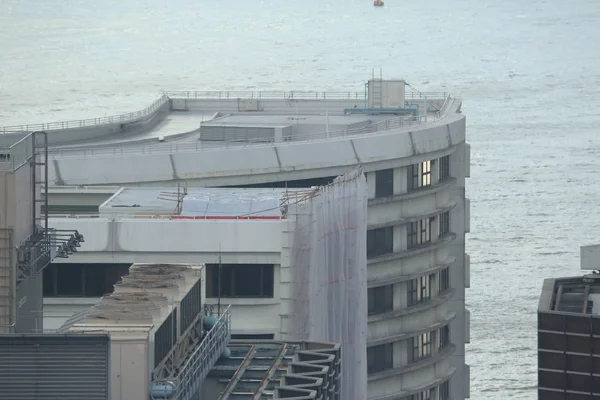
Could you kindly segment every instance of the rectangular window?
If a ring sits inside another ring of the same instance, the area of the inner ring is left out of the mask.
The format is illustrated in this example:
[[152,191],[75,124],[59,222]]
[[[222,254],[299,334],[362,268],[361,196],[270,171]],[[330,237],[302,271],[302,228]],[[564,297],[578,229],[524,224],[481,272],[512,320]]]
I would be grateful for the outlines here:
[[129,270],[130,264],[51,264],[43,270],[43,297],[99,297],[113,292],[115,284],[120,281],[122,276],[128,274]]
[[434,398],[434,390],[433,388],[410,396],[410,400],[433,400]]
[[448,211],[439,215],[439,235],[437,235],[441,238],[449,234],[450,232],[450,212]]
[[430,356],[431,354],[431,332],[427,332],[412,338],[412,362],[415,362]]
[[410,223],[407,226],[407,249],[413,249],[431,242],[431,229],[434,219],[432,218],[428,218]]
[[273,340],[274,338],[274,334],[270,333],[272,334],[232,334],[231,337],[232,340],[246,340],[250,341],[261,340]]
[[433,273],[428,276],[423,276],[412,280],[407,282],[408,288],[408,306],[416,305],[417,304],[422,303],[431,299],[431,286],[433,282],[434,277]]
[[72,297],[79,297],[84,296],[84,288],[85,284],[84,273],[84,269],[79,265],[74,265],[67,264],[61,265],[57,268],[56,276],[57,284],[57,292],[59,296]]
[[450,332],[449,327],[448,325],[439,329],[438,334],[438,350],[442,350],[447,347],[450,342]]
[[[274,265],[270,264],[224,264],[220,266],[217,264],[206,264],[206,289],[208,298],[216,298],[220,296],[226,298],[272,298],[274,295]],[[219,274],[221,283],[219,294]]]
[[371,315],[384,313],[393,310],[393,285],[385,285],[387,286],[382,286],[368,289],[368,314]]
[[439,170],[438,180],[441,181],[445,180],[449,178],[450,178],[450,162],[449,155],[447,156],[441,157],[439,160]]
[[381,255],[388,254],[393,252],[393,227],[388,227],[384,228],[372,229],[367,231],[367,257],[369,258],[376,257]]
[[439,400],[449,400],[450,398],[450,392],[449,381],[447,381],[438,386],[438,396]]
[[408,167],[407,186],[407,190],[410,191],[416,190],[420,188],[430,186],[431,184],[431,161],[424,161],[424,162],[412,165]]
[[450,267],[447,267],[439,272],[439,292],[443,292],[449,289],[450,287],[450,276],[449,272]]
[[367,348],[368,373],[371,374],[394,368],[393,367],[393,344],[391,343],[370,347]]
[[394,192],[394,169],[387,169],[374,172],[376,176],[375,183],[375,197],[377,198],[389,196],[392,196]]

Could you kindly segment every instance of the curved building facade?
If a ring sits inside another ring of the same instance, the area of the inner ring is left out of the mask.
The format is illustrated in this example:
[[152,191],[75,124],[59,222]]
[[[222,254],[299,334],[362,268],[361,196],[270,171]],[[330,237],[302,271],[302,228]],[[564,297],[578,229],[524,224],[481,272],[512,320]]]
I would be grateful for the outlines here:
[[49,178],[56,185],[172,186],[184,181],[189,186],[256,186],[303,187],[323,184],[361,164],[365,172],[369,189],[367,246],[368,266],[368,393],[371,400],[457,400],[469,397],[469,367],[465,363],[465,344],[469,342],[469,313],[465,306],[465,288],[469,288],[469,259],[465,252],[465,234],[469,232],[469,201],[465,197],[465,179],[469,176],[470,148],[466,142],[465,117],[461,112],[461,101],[443,93],[405,93],[403,81],[369,81],[365,93],[217,93],[195,92],[167,93],[147,110],[94,122],[68,122],[61,125],[4,129],[11,132],[21,129],[53,129],[50,135]]

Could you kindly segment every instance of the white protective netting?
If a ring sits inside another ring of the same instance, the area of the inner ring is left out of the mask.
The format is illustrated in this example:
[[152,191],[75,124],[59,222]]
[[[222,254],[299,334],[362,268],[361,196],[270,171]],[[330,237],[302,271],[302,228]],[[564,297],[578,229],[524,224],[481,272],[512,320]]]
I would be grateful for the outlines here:
[[291,272],[292,294],[289,333],[295,340],[327,341],[341,343],[342,367],[341,399],[367,399],[367,370],[366,351],[367,329],[367,284],[366,233],[367,191],[366,180],[360,168],[348,174],[337,178],[333,184],[319,189],[316,195],[304,204],[298,204],[293,207],[294,218],[289,218],[291,237]]

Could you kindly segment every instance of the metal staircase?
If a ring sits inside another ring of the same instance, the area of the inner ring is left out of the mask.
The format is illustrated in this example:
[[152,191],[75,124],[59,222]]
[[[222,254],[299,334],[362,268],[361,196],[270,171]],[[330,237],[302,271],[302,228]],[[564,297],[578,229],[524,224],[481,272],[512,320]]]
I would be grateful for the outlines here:
[[[217,316],[213,316],[214,321],[212,326],[204,326],[207,330],[201,339],[192,341],[182,338],[166,357],[168,359],[178,354],[178,361],[174,362],[169,361],[165,364],[164,360],[154,371],[150,398],[154,400],[164,399],[177,400],[191,400],[197,398],[203,382],[212,368],[223,353],[231,338],[231,306],[227,305],[222,313]],[[212,315],[207,306],[204,313],[197,318],[196,323],[202,325],[205,321],[204,317]],[[193,327],[188,331],[195,337],[199,330]],[[181,346],[182,342],[189,342]],[[175,369],[168,366],[175,366]]]

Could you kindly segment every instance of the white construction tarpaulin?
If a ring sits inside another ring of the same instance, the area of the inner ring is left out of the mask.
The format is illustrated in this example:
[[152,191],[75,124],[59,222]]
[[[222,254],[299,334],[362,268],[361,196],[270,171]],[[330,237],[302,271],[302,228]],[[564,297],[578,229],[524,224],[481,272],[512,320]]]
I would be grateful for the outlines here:
[[289,333],[295,340],[303,340],[336,342],[341,344],[342,374],[341,399],[367,399],[367,368],[366,351],[367,329],[367,288],[366,231],[367,189],[366,180],[360,168],[351,173],[339,177],[330,185],[318,189],[315,195],[303,204],[297,204],[289,209],[296,217],[289,219],[291,242],[291,278],[292,294]]

